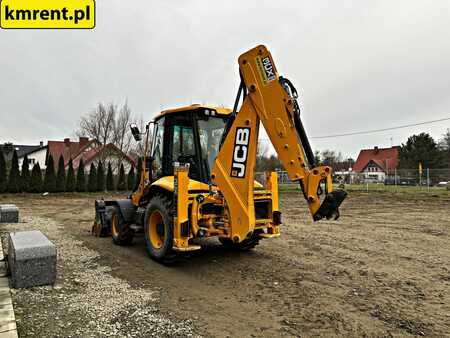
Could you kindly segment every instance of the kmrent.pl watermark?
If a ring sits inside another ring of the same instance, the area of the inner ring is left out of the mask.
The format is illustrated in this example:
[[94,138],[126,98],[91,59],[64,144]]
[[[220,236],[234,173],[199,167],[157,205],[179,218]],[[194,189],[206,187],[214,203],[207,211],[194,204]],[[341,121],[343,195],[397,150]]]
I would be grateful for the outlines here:
[[0,0],[0,27],[4,29],[28,29],[32,28],[51,29],[91,29],[95,27],[95,0]]

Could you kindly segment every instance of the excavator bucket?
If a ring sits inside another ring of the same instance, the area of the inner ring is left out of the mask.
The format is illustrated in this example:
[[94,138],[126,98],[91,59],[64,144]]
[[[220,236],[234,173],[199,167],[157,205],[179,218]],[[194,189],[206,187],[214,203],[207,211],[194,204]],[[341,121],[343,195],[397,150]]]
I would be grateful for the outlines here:
[[320,220],[324,218],[329,219],[333,218],[334,220],[338,219],[340,215],[339,211],[339,207],[347,195],[347,192],[340,190],[334,190],[326,195],[320,206],[318,210],[313,216],[314,221]]

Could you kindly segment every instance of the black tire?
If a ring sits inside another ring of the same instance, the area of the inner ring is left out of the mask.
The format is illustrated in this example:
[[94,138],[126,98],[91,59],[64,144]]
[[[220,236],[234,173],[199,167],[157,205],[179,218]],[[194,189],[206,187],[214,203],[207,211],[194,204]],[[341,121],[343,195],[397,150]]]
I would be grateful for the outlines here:
[[146,247],[148,253],[151,258],[159,262],[166,263],[172,263],[176,257],[176,253],[172,250],[173,244],[173,202],[171,198],[161,195],[155,195],[150,201],[146,210],[144,228]]
[[131,229],[129,227],[124,221],[121,213],[119,207],[115,206],[112,210],[111,215],[111,231],[112,239],[114,244],[124,246],[131,245],[133,240],[134,235],[134,231]]
[[219,240],[224,247],[229,250],[238,251],[249,251],[255,248],[259,243],[260,239],[258,235],[258,233],[254,233],[251,237],[246,239],[239,243],[234,243],[231,239],[227,238],[220,238],[219,236]]

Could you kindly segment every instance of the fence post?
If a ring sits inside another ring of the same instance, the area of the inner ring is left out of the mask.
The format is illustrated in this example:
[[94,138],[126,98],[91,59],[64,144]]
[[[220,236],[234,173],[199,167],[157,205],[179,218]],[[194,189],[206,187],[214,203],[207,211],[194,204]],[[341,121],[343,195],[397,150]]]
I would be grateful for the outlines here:
[[429,179],[430,181],[429,174],[429,168],[427,168],[427,190],[429,193],[430,189],[429,182],[430,184]]
[[397,192],[397,170],[395,167],[394,172],[394,178],[395,192]]

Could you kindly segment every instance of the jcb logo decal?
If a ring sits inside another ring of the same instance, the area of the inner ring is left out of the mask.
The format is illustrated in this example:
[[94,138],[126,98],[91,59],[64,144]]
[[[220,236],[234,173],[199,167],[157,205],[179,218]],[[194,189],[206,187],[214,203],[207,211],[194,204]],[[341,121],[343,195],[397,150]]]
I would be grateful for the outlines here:
[[250,128],[246,128],[242,127],[243,128],[237,128],[236,131],[235,142],[234,146],[232,162],[231,177],[241,178],[245,177],[246,171],[248,152],[250,137]]

